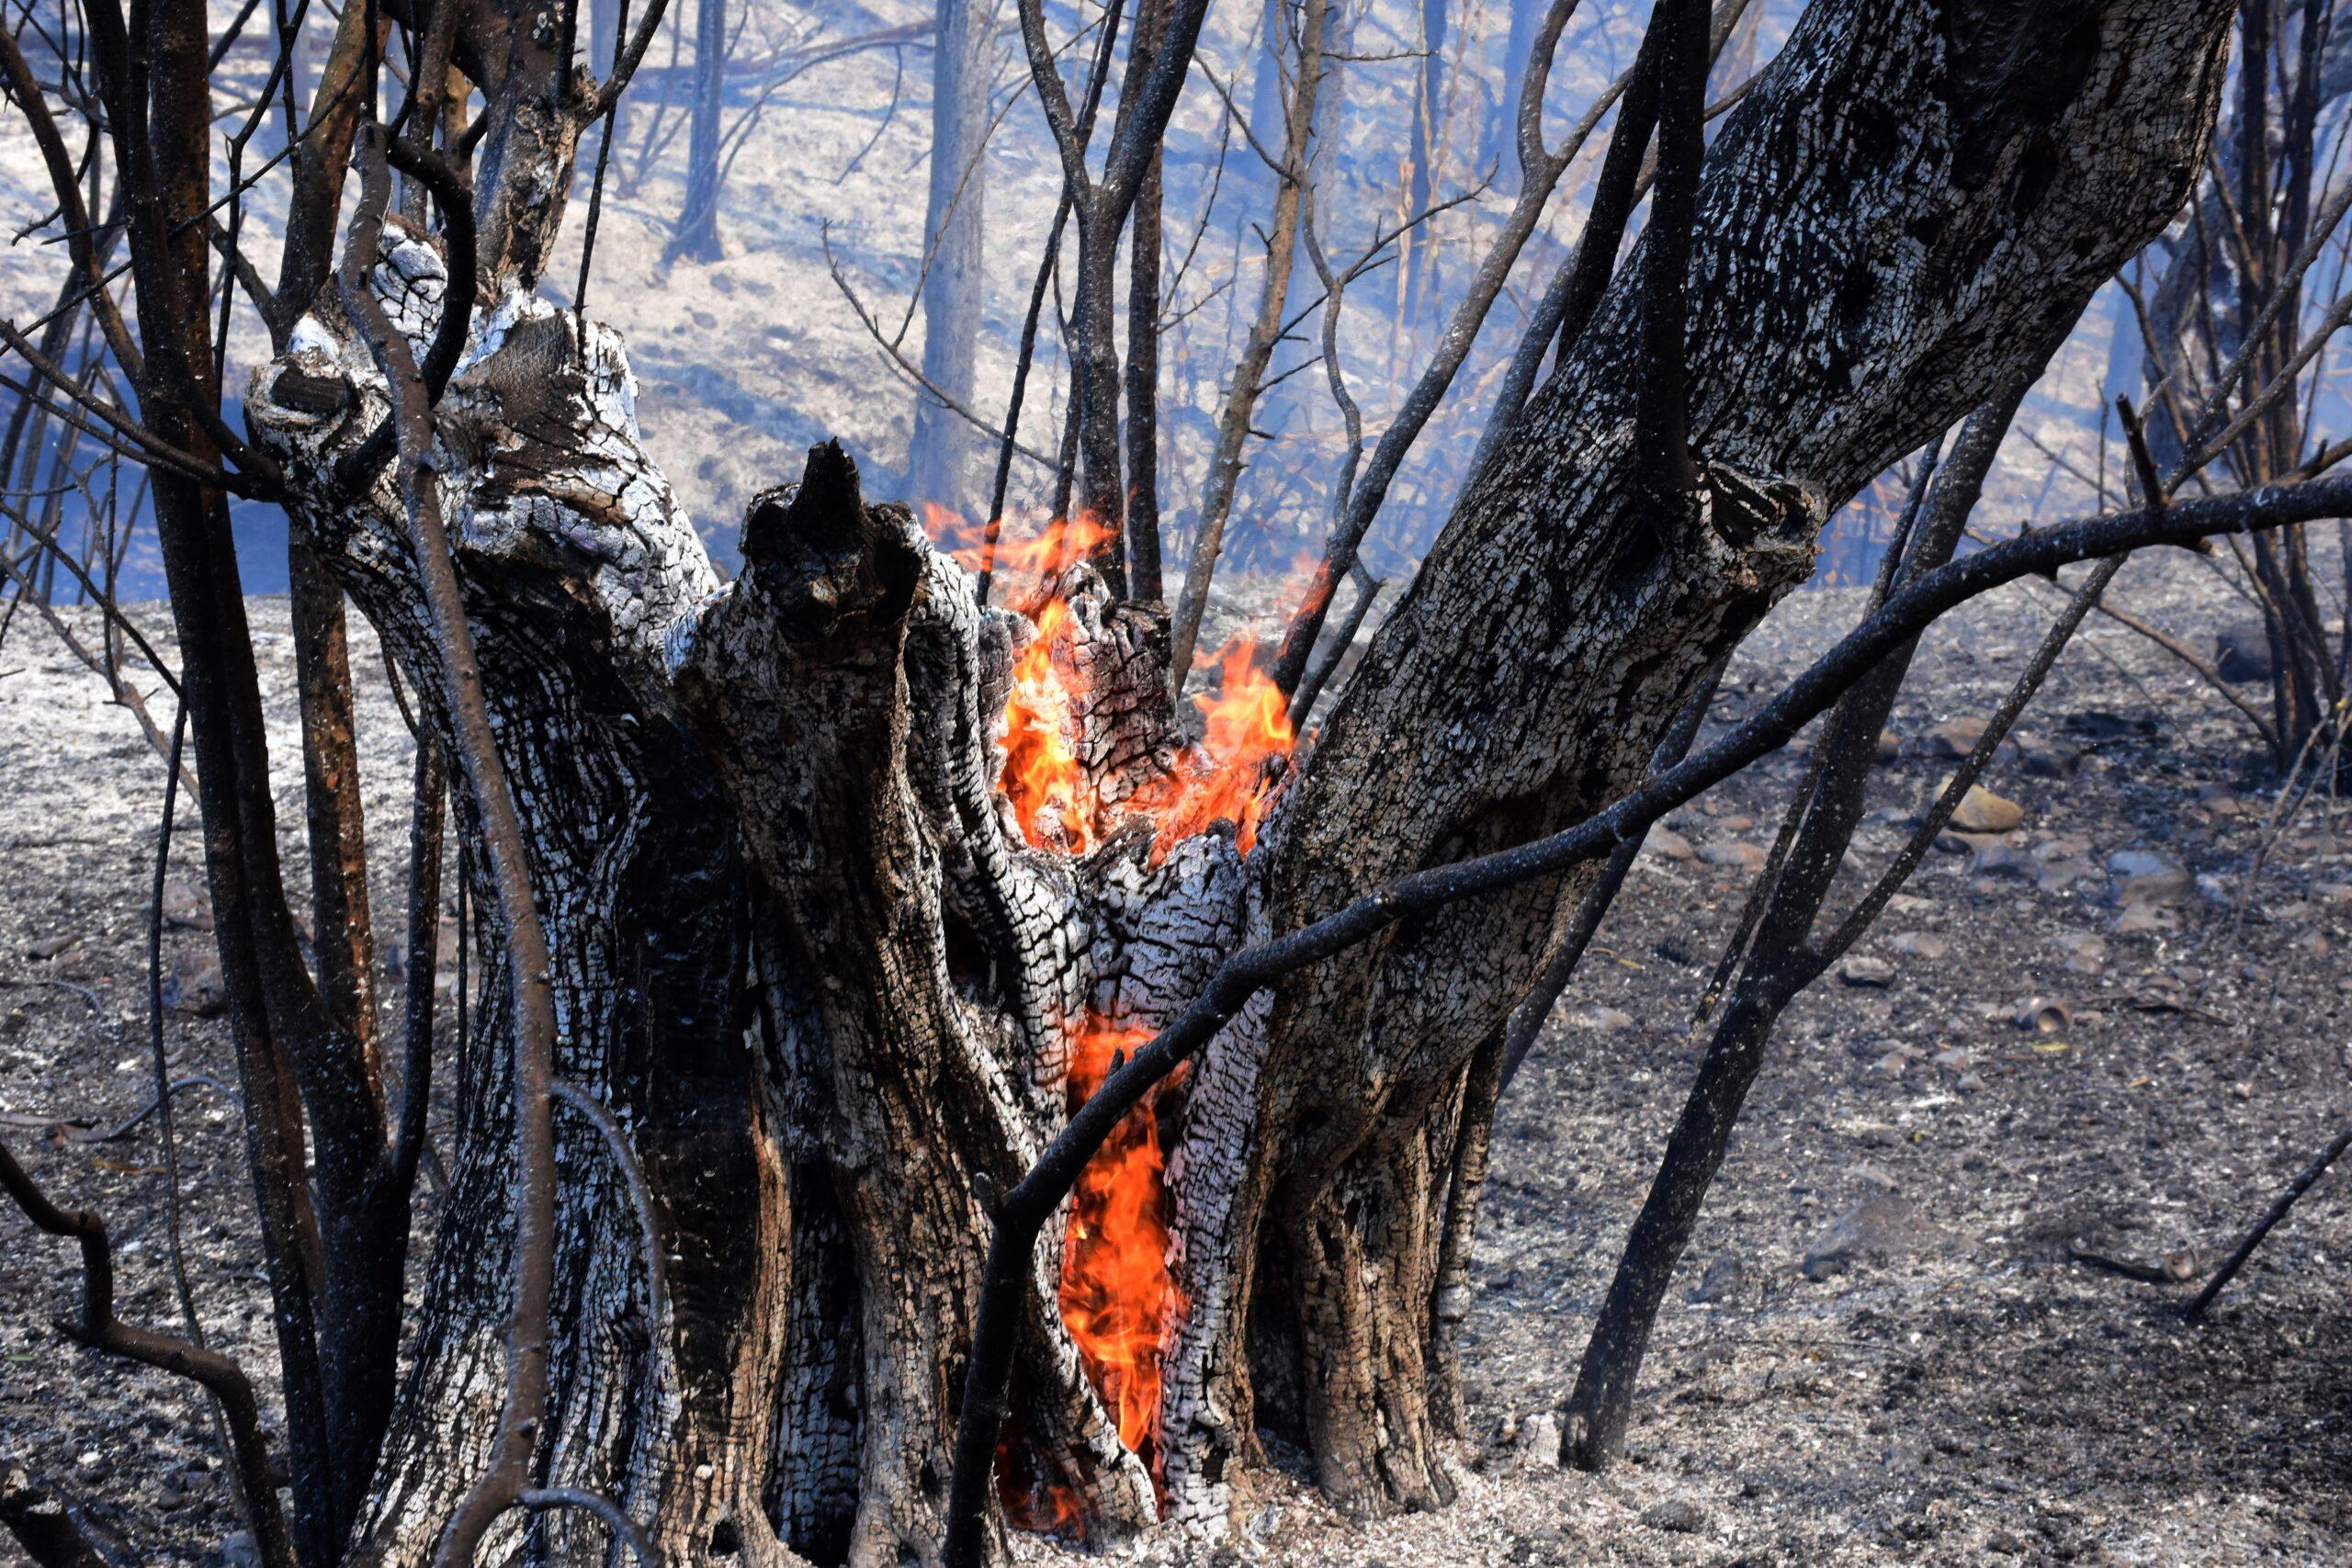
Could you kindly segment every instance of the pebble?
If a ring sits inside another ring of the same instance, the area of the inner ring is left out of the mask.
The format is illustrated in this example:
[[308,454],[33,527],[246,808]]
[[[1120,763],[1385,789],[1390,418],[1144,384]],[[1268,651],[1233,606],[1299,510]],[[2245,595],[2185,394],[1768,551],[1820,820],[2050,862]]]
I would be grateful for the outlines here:
[[2254,683],[2269,682],[2272,674],[2272,654],[2268,637],[2263,626],[2257,622],[2223,628],[2215,635],[2215,672],[2231,683]]
[[1973,876],[2006,876],[2039,878],[2047,869],[2036,864],[2022,848],[1995,835],[1964,835],[1972,840],[1972,856],[1969,871]]
[[2096,977],[2104,973],[2107,967],[2108,945],[2104,938],[2091,932],[2072,929],[2064,929],[2053,934],[2053,943],[2068,955],[2064,966],[2066,973]]
[[2075,857],[2040,861],[2033,869],[2032,875],[2037,889],[2044,893],[2063,892],[2076,883],[2095,875],[2095,867],[2087,859]]
[[2156,852],[2145,849],[2130,849],[2114,852],[2107,862],[2111,883],[2111,902],[2128,908],[2138,905],[2154,909],[2176,907],[2188,902],[2196,891],[2195,879],[2183,866]]
[[1728,1300],[1738,1292],[1744,1281],[1744,1266],[1737,1256],[1724,1253],[1711,1260],[1706,1267],[1697,1286],[1689,1293],[1688,1300],[1693,1303],[1714,1303]]
[[1957,759],[1966,757],[1982,739],[1987,727],[1985,720],[1979,718],[1961,718],[1944,722],[1932,728],[1920,738],[1916,748],[1918,754],[1930,758]]
[[1951,820],[1955,827],[1972,833],[2007,833],[2020,826],[2024,818],[2024,808],[2017,803],[1977,785],[1971,785],[1956,807]]
[[1674,1533],[1693,1534],[1705,1533],[1709,1527],[1708,1517],[1702,1509],[1688,1499],[1674,1498],[1655,1506],[1641,1516],[1641,1523],[1650,1529]]
[[1520,1466],[1528,1469],[1557,1469],[1560,1463],[1561,1432],[1556,1416],[1547,1411],[1530,1417],[1519,1425],[1516,1435],[1516,1446]]
[[226,1010],[227,1000],[221,970],[217,956],[209,953],[199,957],[184,955],[175,960],[171,971],[164,978],[162,991],[164,1002],[174,1010],[201,1017],[214,1017]]
[[1688,838],[1661,823],[1653,826],[1645,839],[1645,847],[1665,858],[1678,862],[1687,863],[1696,858],[1696,852]]
[[1866,955],[1847,958],[1839,967],[1839,976],[1847,985],[1858,987],[1883,987],[1892,984],[1895,976],[1894,965],[1885,960]]
[[1934,1247],[1948,1239],[1947,1233],[1926,1218],[1908,1200],[1882,1192],[1867,1198],[1831,1222],[1806,1251],[1799,1271],[1808,1280],[1822,1280],[1844,1273],[1860,1262],[1886,1260]]
[[1697,850],[1699,859],[1705,863],[1720,867],[1731,867],[1750,871],[1761,871],[1769,862],[1768,852],[1759,846],[1742,840],[1710,842]]
[[2081,766],[2082,753],[2077,749],[2061,744],[2024,746],[2020,760],[2023,772],[2030,776],[2044,778],[2065,778],[2073,775]]
[[177,928],[209,931],[216,928],[209,898],[203,891],[186,880],[175,878],[165,882],[163,892],[162,913],[166,925]]

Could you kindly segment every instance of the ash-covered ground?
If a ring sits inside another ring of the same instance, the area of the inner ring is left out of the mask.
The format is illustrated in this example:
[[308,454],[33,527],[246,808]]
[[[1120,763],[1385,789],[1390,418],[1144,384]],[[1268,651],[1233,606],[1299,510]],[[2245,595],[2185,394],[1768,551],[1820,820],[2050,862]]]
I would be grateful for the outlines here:
[[[1804,760],[1780,755],[1679,814],[1654,841],[1501,1114],[1464,1348],[1471,1416],[1452,1509],[1364,1525],[1340,1520],[1303,1485],[1279,1485],[1227,1547],[1146,1540],[1146,1560],[1453,1567],[1517,1563],[2339,1563],[2352,1557],[2352,1309],[2345,1288],[2352,1224],[2342,1172],[2322,1179],[2202,1327],[2180,1321],[2185,1288],[2137,1283],[2075,1256],[2200,1271],[2352,1113],[2346,1048],[2352,1007],[2352,848],[2316,805],[2271,850],[2241,919],[2236,908],[2276,796],[2245,724],[2159,649],[2095,616],[1986,782],[2023,812],[2017,829],[1929,860],[1843,976],[1827,976],[1786,1019],[1657,1331],[1627,1461],[1600,1477],[1555,1469],[1544,1436],[1705,1037],[1686,1021],[1752,874]],[[100,1209],[120,1245],[122,1314],[175,1325],[155,1122],[89,1142],[148,1103],[145,925],[164,766],[137,725],[28,607],[0,650],[0,1134],[60,1201]],[[202,1411],[184,1388],[73,1348],[47,1322],[74,1303],[74,1253],[0,1216],[0,1455],[60,1485],[123,1539],[127,1563],[218,1564],[235,1529]],[[2013,587],[1934,630],[1901,705],[1858,859],[1874,870],[1952,764],[1932,754],[1953,723],[1989,713],[2059,603],[2047,588]],[[270,1330],[233,1099],[201,1085],[178,1095],[186,1247],[206,1332],[268,1382]],[[170,872],[166,1032],[175,1077],[235,1077],[211,987],[193,817],[185,817]],[[371,639],[355,628],[380,930],[397,929],[410,747]],[[1716,715],[1733,720],[1849,623],[1858,598],[1840,589],[1792,597],[1739,655]],[[2111,597],[2199,644],[2242,612],[2200,564],[2174,556],[2130,566]],[[300,783],[283,604],[256,600],[288,876],[300,878]],[[2064,1005],[2052,1032],[2015,1021],[2032,998]],[[135,612],[169,658],[166,615]],[[2114,867],[2144,879],[2120,902]]]

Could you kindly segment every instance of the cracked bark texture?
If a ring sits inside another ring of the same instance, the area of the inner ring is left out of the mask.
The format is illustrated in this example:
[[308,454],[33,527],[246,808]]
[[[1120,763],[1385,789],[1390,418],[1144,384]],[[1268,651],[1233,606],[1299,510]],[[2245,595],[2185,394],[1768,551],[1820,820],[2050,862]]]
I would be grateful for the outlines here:
[[[996,725],[1030,621],[977,608],[969,574],[931,547],[902,507],[865,507],[845,454],[820,446],[802,484],[762,497],[745,520],[743,576],[723,588],[637,434],[628,364],[610,333],[516,290],[484,307],[436,420],[437,465],[500,747],[528,831],[533,883],[555,956],[559,1077],[585,1088],[621,1118],[660,1208],[671,1295],[657,1322],[628,1195],[594,1131],[562,1114],[556,1392],[537,1460],[543,1482],[598,1488],[650,1525],[669,1561],[929,1562],[937,1557],[958,1385],[986,1235],[985,1193],[1012,1186],[1061,1121],[1070,1035],[1092,1015],[1149,1024],[1173,1010],[1236,939],[1242,885],[1229,832],[1193,839],[1154,866],[1148,827],[1134,822],[1083,862],[1028,847],[997,789]],[[409,1376],[352,1562],[417,1563],[486,1450],[502,1393],[513,1109],[503,1010],[493,1003],[458,1070],[459,1155]],[[338,497],[336,469],[383,415],[385,389],[337,305],[322,299],[251,389],[253,423],[314,497],[299,524],[430,701],[435,656],[398,499],[385,486]],[[1114,829],[1122,799],[1172,767],[1163,616],[1113,601],[1082,564],[1058,584],[1070,615],[1049,655],[1090,688],[1075,717],[1094,807]],[[1023,1360],[1016,1484],[1071,1496],[1098,1529],[1131,1529],[1153,1517],[1152,1480],[1123,1445],[1058,1316],[1057,1258],[1040,1259]],[[437,327],[447,275],[435,243],[390,220],[371,282],[418,351]],[[594,1522],[551,1514],[494,1534],[495,1562],[602,1560]]]
[[[632,1210],[606,1151],[577,1114],[560,1111],[559,1343],[538,1466],[546,1483],[598,1487],[651,1527],[667,1562],[933,1563],[990,1204],[1062,1123],[1073,1035],[1167,1022],[1235,950],[1320,916],[1396,874],[1524,840],[1585,814],[1633,782],[1692,685],[1808,568],[1822,519],[1870,477],[2006,382],[2177,206],[2200,159],[2221,80],[2225,2],[1816,3],[1710,152],[1691,254],[1687,325],[1698,490],[1683,515],[1645,513],[1631,426],[1643,373],[1635,287],[1622,284],[1475,482],[1246,858],[1230,825],[1155,844],[1152,788],[1190,764],[1167,694],[1168,623],[1078,564],[1016,612],[978,608],[965,569],[932,549],[902,506],[869,503],[837,446],[749,510],[741,577],[723,587],[637,432],[628,366],[614,334],[528,292],[553,236],[572,143],[526,102],[490,144],[470,343],[436,415],[436,470],[557,970],[558,1072],[615,1111],[655,1194],[671,1292],[657,1322]],[[1180,1314],[1166,1340],[1155,1475],[1125,1447],[1057,1313],[1058,1257],[1037,1259],[1016,1360],[1006,1493],[1076,1500],[1099,1540],[1167,1512],[1213,1537],[1249,1498],[1261,1425],[1306,1443],[1326,1489],[1360,1513],[1444,1502],[1460,1400],[1452,1348],[1498,1075],[1477,1053],[1541,966],[1555,907],[1578,877],[1419,919],[1251,1000],[1162,1100]],[[397,1414],[350,1562],[420,1564],[483,1456],[502,1398],[513,1107],[503,1008],[458,1066],[457,1165]],[[297,479],[299,526],[431,703],[441,688],[400,500],[380,477],[345,496],[337,468],[384,416],[385,387],[331,297],[254,378],[248,417]],[[1034,844],[998,786],[1014,669],[1037,637],[1072,690],[1085,831]],[[373,283],[420,353],[449,301],[437,243],[389,221]],[[509,1519],[492,1539],[499,1563],[605,1562],[602,1531],[567,1514]]]
[[[1821,0],[1719,135],[1705,165],[1687,295],[1691,440],[1703,477],[1694,516],[1640,516],[1630,429],[1641,373],[1635,262],[1457,510],[1339,704],[1272,832],[1264,897],[1272,930],[1302,926],[1396,874],[1536,837],[1586,813],[1631,783],[1699,673],[1806,572],[1819,523],[1871,476],[1999,388],[2180,205],[2201,157],[2221,87],[2227,4],[2095,0],[2041,6]],[[1169,1483],[1178,1511],[1215,1519],[1230,1506],[1222,1478],[1252,1454],[1252,1382],[1295,1393],[1292,1434],[1310,1446],[1325,1489],[1362,1513],[1445,1500],[1442,1409],[1432,1409],[1445,1194],[1450,1125],[1484,1126],[1484,1108],[1459,1104],[1475,1050],[1535,976],[1553,905],[1584,876],[1416,920],[1283,987],[1262,1059],[1231,1069],[1257,1077],[1258,1116],[1237,1141],[1195,1152],[1177,1187],[1192,1311],[1174,1355],[1165,1421],[1202,1425],[1195,1440],[1171,1442]]]
[[[515,290],[484,311],[438,415],[438,464],[498,741],[529,832],[532,879],[555,958],[559,1075],[605,1102],[627,1127],[662,1213],[671,1289],[665,1321],[653,1322],[639,1230],[617,1172],[594,1129],[560,1111],[556,1394],[538,1456],[546,1478],[604,1489],[648,1520],[673,1561],[696,1561],[728,1541],[745,1562],[787,1562],[760,1505],[786,1333],[790,1230],[784,1155],[738,1007],[748,931],[745,877],[728,803],[693,754],[662,671],[662,635],[716,581],[700,544],[638,439],[628,365],[610,333],[558,309]],[[509,1279],[512,1094],[503,1008],[493,1007],[458,1070],[458,1159],[410,1371],[351,1560],[389,1565],[424,1562],[450,1506],[481,1464],[503,1387],[501,1334]],[[297,517],[323,561],[380,630],[448,742],[424,606],[399,501],[383,487],[337,502],[334,468],[383,416],[385,389],[340,310],[325,299],[298,325],[283,360],[259,373],[249,401],[256,432],[285,454],[320,501]],[[391,222],[372,279],[398,325],[421,349],[438,320],[447,276],[437,249]],[[583,1560],[602,1553],[601,1527],[569,1513],[508,1522],[493,1539],[494,1561]],[[478,835],[473,801],[459,794],[460,827]]]

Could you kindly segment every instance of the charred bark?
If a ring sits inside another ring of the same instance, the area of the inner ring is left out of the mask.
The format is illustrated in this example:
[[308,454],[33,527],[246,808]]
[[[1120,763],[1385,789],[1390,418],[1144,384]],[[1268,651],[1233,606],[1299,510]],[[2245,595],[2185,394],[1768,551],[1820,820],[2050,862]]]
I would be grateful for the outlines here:
[[[898,506],[869,504],[837,447],[749,513],[741,578],[723,588],[636,430],[628,366],[612,333],[528,292],[551,244],[579,122],[557,73],[509,66],[481,175],[481,243],[464,268],[395,220],[365,276],[420,361],[453,310],[467,342],[435,416],[433,468],[552,961],[558,1077],[618,1121],[652,1198],[668,1291],[653,1290],[628,1183],[594,1124],[560,1111],[551,1393],[533,1480],[614,1496],[677,1560],[937,1562],[961,1383],[994,1203],[1065,1122],[1078,1059],[1109,1032],[1159,1029],[1252,936],[1294,931],[1399,873],[1522,842],[1590,811],[1635,779],[1694,683],[1806,569],[1826,511],[2018,370],[2175,204],[2202,154],[2227,6],[2080,0],[2049,14],[1823,0],[1722,133],[1705,173],[1686,268],[1634,262],[1471,491],[1293,780],[1179,818],[1166,805],[1204,766],[1170,705],[1166,622],[1080,562],[994,611]],[[1333,1495],[1361,1513],[1444,1501],[1457,1401],[1450,1357],[1499,1067],[1491,1045],[1583,874],[1415,919],[1238,1010],[1160,1101],[1172,1311],[1147,1351],[1159,1393],[1137,1420],[1125,1383],[1072,1335],[1050,1259],[1023,1272],[1003,1494],[1027,1523],[1074,1513],[1114,1535],[1165,1511],[1215,1534],[1248,1493],[1261,1418],[1291,1427]],[[415,1564],[488,1452],[499,1415],[515,1110],[503,1008],[457,1065],[460,1135],[418,1339],[356,1537],[355,1562]],[[341,303],[317,301],[247,399],[318,558],[379,630],[449,741],[413,539],[390,478],[349,462],[384,420],[390,389]],[[1185,0],[1085,207],[1105,257],[1135,197],[1201,20]],[[1066,696],[1067,791],[1047,810],[1008,791],[1017,697],[1049,671]],[[1687,339],[1691,490],[1660,500],[1659,452],[1686,443],[1638,403],[1661,343]],[[604,1529],[586,1514],[510,1515],[490,1540],[500,1562],[598,1560]],[[454,819],[478,844],[482,806],[460,789]],[[1058,131],[1076,119],[1040,75]]]
[[[1808,566],[1819,520],[1871,476],[2014,376],[2120,260],[2170,217],[2197,167],[2219,89],[2225,5],[2178,8],[2126,2],[2019,13],[1996,8],[1816,5],[1720,136],[1708,163],[1687,277],[1691,440],[1704,478],[1690,516],[1645,516],[1632,456],[1641,253],[1503,449],[1477,478],[1343,695],[1285,807],[1266,874],[1272,928],[1292,930],[1399,872],[1524,840],[1585,813],[1633,780],[1692,683]],[[1555,898],[1581,891],[1582,878],[1416,921],[1284,987],[1274,1010],[1252,1125],[1177,1179],[1189,1311],[1170,1372],[1170,1494],[1179,1511],[1221,1512],[1220,1472],[1250,1450],[1246,1304],[1260,1276],[1295,1281],[1305,1426],[1326,1489],[1366,1512],[1438,1495],[1442,1470],[1415,1349],[1430,1318],[1435,1262],[1399,1254],[1437,1246],[1423,1200],[1400,1179],[1447,1118],[1473,1054],[1535,976]],[[1361,1325],[1408,1310],[1418,1326],[1369,1337]],[[1217,1067],[1205,1063],[1195,1100],[1216,1089]]]

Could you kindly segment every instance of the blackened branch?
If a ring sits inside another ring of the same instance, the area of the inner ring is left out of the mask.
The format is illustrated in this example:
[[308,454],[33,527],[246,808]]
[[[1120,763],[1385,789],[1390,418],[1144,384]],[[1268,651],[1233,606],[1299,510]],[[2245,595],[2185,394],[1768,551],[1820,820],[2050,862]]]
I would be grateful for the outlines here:
[[238,1483],[253,1524],[254,1544],[267,1568],[293,1568],[294,1554],[274,1484],[252,1384],[241,1368],[225,1355],[180,1337],[124,1324],[115,1315],[113,1261],[109,1235],[102,1218],[89,1210],[60,1210],[20,1166],[5,1145],[0,1145],[0,1185],[37,1228],[50,1235],[77,1240],[83,1258],[83,1298],[79,1318],[60,1318],[56,1326],[75,1343],[196,1382],[216,1398],[228,1427]]

